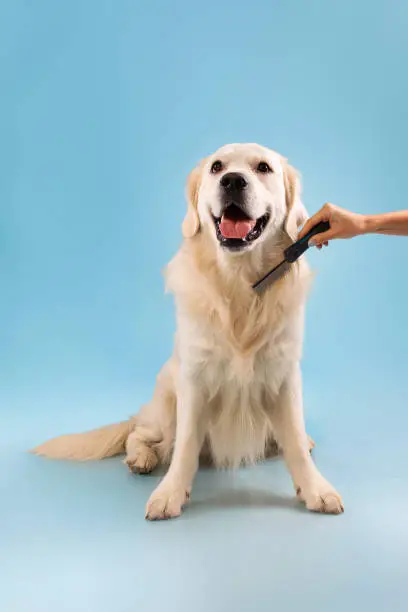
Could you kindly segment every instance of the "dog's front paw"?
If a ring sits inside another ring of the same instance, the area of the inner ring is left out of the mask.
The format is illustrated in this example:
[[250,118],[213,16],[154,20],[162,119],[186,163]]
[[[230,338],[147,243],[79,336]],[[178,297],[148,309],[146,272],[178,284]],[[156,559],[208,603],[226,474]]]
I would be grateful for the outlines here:
[[171,486],[171,485],[164,482],[158,486],[151,496],[147,504],[145,518],[148,520],[163,520],[177,517],[181,515],[183,508],[189,500],[189,492],[183,488]]
[[344,507],[342,499],[338,492],[327,482],[324,481],[317,486],[313,486],[307,489],[301,490],[299,487],[296,491],[298,498],[304,502],[308,510],[315,512],[331,514],[340,514],[344,512]]

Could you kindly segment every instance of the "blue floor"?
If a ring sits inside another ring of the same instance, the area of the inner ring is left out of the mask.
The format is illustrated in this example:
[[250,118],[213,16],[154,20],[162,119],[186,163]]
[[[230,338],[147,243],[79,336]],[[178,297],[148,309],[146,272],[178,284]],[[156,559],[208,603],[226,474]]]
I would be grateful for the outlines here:
[[342,516],[323,516],[307,513],[294,499],[291,482],[281,460],[275,460],[235,473],[201,470],[197,477],[190,506],[179,520],[151,524],[144,520],[144,504],[161,474],[143,477],[130,475],[118,458],[88,465],[51,462],[24,453],[26,448],[53,433],[99,424],[116,418],[125,416],[127,400],[116,411],[112,409],[113,396],[93,408],[89,402],[72,410],[72,403],[49,397],[38,402],[28,401],[14,417],[9,416],[0,432],[0,522],[2,529],[0,554],[1,576],[1,610],[5,612],[23,611],[98,612],[117,610],[128,612],[143,609],[177,611],[249,612],[255,609],[322,611],[406,610],[408,553],[408,457],[406,439],[408,416],[399,417],[398,425],[387,420],[383,407],[402,403],[397,393],[376,398],[354,391],[354,402],[360,413],[352,427],[340,410],[349,397],[335,397],[319,421],[308,420],[308,428],[318,444],[314,456],[324,474],[334,482],[345,499],[346,511]]

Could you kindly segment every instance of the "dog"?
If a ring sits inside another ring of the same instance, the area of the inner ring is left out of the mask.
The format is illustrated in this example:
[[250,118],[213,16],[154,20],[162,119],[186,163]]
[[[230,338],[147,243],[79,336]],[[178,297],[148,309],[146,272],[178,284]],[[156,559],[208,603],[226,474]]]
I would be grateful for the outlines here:
[[146,519],[157,520],[178,517],[188,501],[200,458],[211,460],[215,466],[235,468],[261,460],[274,449],[283,453],[298,498],[311,511],[338,514],[344,510],[340,495],[318,470],[311,456],[312,441],[305,431],[302,397],[301,363],[305,306],[311,280],[311,272],[304,256],[259,296],[251,285],[281,260],[284,248],[294,241],[308,216],[301,199],[299,174],[281,154],[259,145],[242,143],[224,146],[205,159],[190,173],[187,183],[187,211],[182,226],[183,241],[179,250],[168,265],[165,273],[167,288],[175,296],[177,327],[173,354],[159,373],[152,400],[128,421],[105,427],[83,434],[60,436],[34,449],[33,453],[52,458],[92,460],[127,452],[125,461],[131,471],[140,474],[149,473],[160,463],[169,465],[168,471],[147,502]]

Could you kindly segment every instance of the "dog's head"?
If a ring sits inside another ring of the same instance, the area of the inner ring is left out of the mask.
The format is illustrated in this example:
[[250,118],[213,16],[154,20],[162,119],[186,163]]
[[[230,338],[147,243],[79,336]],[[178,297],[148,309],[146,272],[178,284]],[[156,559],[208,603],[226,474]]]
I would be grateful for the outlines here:
[[200,165],[192,171],[189,177],[187,187],[188,211],[183,223],[183,236],[190,240],[200,231],[206,232],[226,252],[245,252],[275,237],[284,229],[291,239],[295,241],[300,225],[307,219],[307,213],[300,199],[300,187],[297,173],[281,155],[257,144],[233,144],[224,146],[211,156],[202,161]]

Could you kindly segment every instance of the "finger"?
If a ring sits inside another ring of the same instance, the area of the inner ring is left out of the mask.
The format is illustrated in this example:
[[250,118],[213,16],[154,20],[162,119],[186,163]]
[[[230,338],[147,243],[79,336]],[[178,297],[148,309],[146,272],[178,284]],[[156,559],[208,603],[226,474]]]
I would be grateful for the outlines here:
[[334,238],[335,234],[335,233],[332,228],[327,231],[319,234],[317,234],[309,241],[309,245],[312,246],[321,246],[326,243],[326,247],[327,246],[330,240]]

